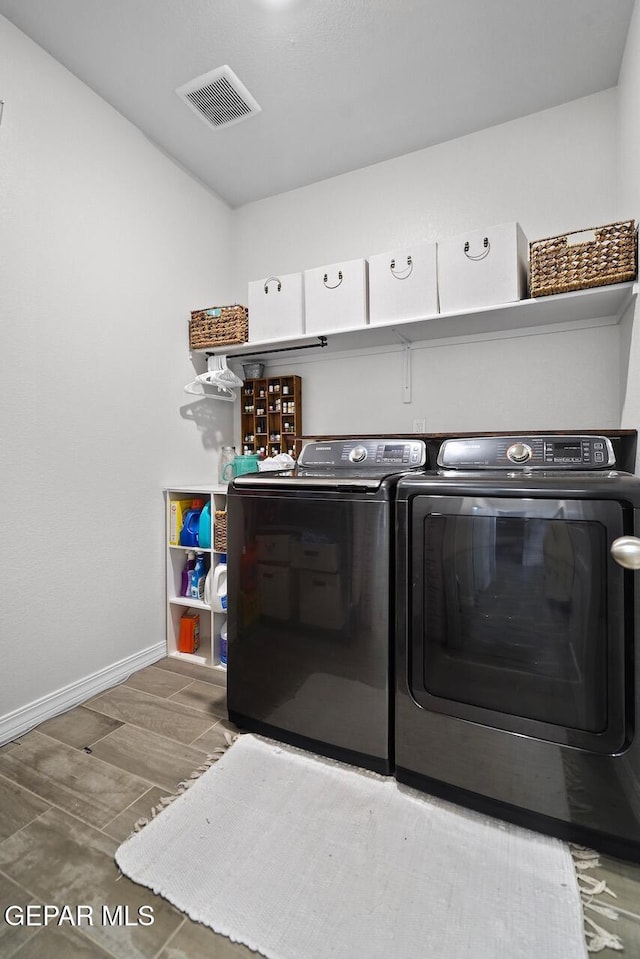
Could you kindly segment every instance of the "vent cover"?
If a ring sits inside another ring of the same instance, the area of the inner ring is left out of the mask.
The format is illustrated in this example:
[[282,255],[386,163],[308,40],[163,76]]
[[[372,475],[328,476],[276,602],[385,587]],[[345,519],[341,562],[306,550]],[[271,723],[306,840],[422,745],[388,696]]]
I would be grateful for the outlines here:
[[226,127],[244,120],[260,112],[261,108],[246,88],[228,66],[224,65],[199,77],[177,88],[176,92],[203,121],[214,128]]

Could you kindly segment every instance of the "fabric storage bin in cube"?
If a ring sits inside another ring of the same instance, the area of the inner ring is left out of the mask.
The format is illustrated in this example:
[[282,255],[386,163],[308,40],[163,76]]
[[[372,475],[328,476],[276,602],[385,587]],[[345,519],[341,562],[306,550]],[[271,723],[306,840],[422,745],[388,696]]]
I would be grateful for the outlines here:
[[303,278],[302,272],[269,277],[262,280],[251,281],[248,288],[249,342],[284,338],[302,334],[304,330],[304,311]]
[[307,333],[324,333],[361,326],[368,323],[367,270],[367,261],[362,258],[304,271],[305,327]]
[[441,313],[462,311],[517,301],[527,296],[528,242],[519,224],[512,222],[469,232],[458,236],[438,240],[438,286]]
[[408,320],[436,314],[438,310],[437,267],[437,248],[435,243],[429,243],[369,257],[369,317],[371,325],[396,320]]

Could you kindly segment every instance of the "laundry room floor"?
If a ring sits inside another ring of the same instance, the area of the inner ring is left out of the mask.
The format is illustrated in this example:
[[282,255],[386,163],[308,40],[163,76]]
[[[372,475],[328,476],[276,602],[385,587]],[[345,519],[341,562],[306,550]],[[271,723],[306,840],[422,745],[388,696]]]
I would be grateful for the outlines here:
[[[0,749],[0,917],[8,906],[93,904],[96,913],[102,904],[128,906],[129,926],[110,926],[96,922],[93,926],[13,925],[0,920],[0,955],[5,959],[183,959],[255,959],[255,953],[190,920],[164,900],[120,875],[114,860],[115,851],[139,819],[146,818],[163,797],[174,794],[179,782],[189,777],[215,748],[226,745],[225,733],[234,729],[226,718],[225,688],[216,682],[221,676],[206,668],[173,659],[165,659],[130,676],[127,680],[53,719]],[[621,936],[627,957],[640,956],[640,867],[604,856],[594,875],[605,880],[618,897],[610,902],[622,912],[617,922],[592,914],[596,922]],[[140,905],[153,906],[154,925],[135,925]],[[606,948],[598,955],[613,956],[615,951]]]

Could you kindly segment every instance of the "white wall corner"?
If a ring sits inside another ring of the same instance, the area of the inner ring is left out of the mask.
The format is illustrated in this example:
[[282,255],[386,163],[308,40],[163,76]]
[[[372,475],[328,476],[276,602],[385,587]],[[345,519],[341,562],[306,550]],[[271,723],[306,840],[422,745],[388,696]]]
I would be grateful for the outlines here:
[[158,661],[166,656],[166,643],[162,642],[142,650],[66,686],[29,703],[0,717],[0,746],[26,733],[40,724],[84,702],[103,691],[123,681],[131,674]]

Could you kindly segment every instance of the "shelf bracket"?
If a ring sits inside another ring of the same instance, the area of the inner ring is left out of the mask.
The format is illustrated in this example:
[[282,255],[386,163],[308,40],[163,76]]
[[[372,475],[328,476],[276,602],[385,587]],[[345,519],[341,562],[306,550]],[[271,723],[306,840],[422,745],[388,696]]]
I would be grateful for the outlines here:
[[[256,356],[300,350],[319,348],[325,348],[328,344],[326,336],[318,336],[319,343],[305,344],[289,347],[284,347],[264,350],[258,349],[251,351],[237,353],[227,354],[229,359],[234,359],[239,357]],[[211,356],[216,355],[215,353],[207,352],[206,355]]]
[[393,328],[393,333],[403,345],[403,363],[402,386],[402,395],[403,403],[407,404],[411,403],[411,341],[395,328]]
[[403,347],[403,374],[402,397],[405,404],[411,403],[411,348],[410,343],[407,342]]

